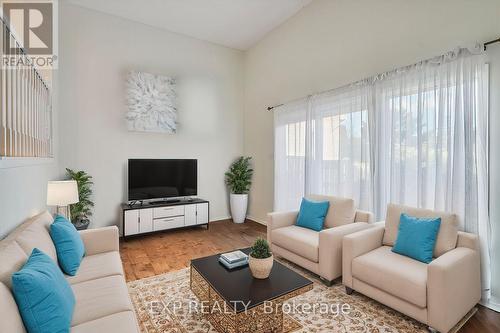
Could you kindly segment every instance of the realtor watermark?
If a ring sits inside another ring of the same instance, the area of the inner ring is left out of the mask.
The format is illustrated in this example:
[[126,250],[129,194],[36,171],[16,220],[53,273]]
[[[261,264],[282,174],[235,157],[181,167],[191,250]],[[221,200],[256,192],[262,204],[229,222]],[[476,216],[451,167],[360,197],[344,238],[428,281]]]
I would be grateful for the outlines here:
[[[167,309],[175,314],[180,312],[194,314],[234,314],[234,308],[243,309],[241,312],[250,312],[253,308],[250,302],[234,301],[230,303],[224,302],[214,302],[189,300],[188,302],[174,301],[164,303],[155,301],[151,303],[150,311],[154,314],[160,314],[165,309]],[[349,315],[352,309],[350,305],[346,303],[330,303],[326,302],[310,303],[296,302],[295,299],[282,304],[278,304],[270,301],[266,301],[259,305],[262,314],[271,314],[282,311],[285,314],[291,315],[295,314],[314,315],[331,315],[335,316],[344,315]]]
[[0,0],[2,12],[1,15],[3,23],[2,46],[2,69],[8,69],[28,67],[34,66],[41,69],[53,69],[57,68],[57,52],[58,48],[57,31],[58,24],[57,19],[58,15],[57,10],[57,0]]

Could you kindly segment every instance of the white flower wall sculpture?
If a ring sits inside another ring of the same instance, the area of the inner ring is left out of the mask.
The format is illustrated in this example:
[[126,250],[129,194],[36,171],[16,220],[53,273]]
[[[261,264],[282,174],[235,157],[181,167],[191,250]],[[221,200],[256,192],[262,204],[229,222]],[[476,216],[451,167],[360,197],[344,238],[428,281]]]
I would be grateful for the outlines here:
[[177,115],[175,85],[175,79],[164,76],[141,72],[133,71],[129,73],[127,80],[127,95],[128,111],[126,117],[128,130],[134,131],[157,132],[168,133],[175,133],[177,124]]

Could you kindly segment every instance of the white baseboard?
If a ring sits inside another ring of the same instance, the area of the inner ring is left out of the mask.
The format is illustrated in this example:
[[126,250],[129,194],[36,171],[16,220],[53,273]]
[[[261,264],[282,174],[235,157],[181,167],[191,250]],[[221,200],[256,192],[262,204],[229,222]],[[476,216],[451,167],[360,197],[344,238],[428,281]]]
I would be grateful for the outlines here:
[[231,219],[231,216],[224,216],[222,217],[215,217],[209,220],[211,221],[208,222],[214,222],[218,221]]
[[259,219],[249,215],[247,215],[246,218],[253,221],[263,225],[267,226],[267,222],[264,220]]
[[[255,222],[263,225],[267,225],[266,221],[264,220],[258,219],[252,216],[248,215],[247,214],[246,219],[251,220]],[[214,222],[224,220],[231,220],[232,218],[230,215],[229,216],[217,217],[212,218],[210,221],[210,222]]]

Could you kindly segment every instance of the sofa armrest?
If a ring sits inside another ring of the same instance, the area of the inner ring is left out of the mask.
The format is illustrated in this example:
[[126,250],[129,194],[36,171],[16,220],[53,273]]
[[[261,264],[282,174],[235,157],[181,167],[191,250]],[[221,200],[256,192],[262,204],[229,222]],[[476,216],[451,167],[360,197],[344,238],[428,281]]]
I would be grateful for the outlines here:
[[331,281],[341,276],[342,274],[342,240],[344,236],[362,230],[372,227],[370,224],[363,222],[357,222],[344,225],[323,230],[319,232],[319,275],[326,280]]
[[342,280],[344,285],[352,289],[352,261],[357,257],[380,247],[383,245],[383,238],[385,229],[384,226],[376,226],[344,236],[342,244],[342,266],[343,276]]
[[268,213],[267,230],[267,239],[270,245],[272,244],[271,235],[272,230],[288,226],[294,225],[299,211],[292,211],[290,212],[276,212]]
[[110,226],[101,228],[84,230],[79,232],[85,247],[86,255],[92,255],[106,252],[115,251],[119,251],[119,232],[117,226]]
[[441,332],[447,332],[478,303],[481,297],[480,261],[479,252],[466,247],[459,247],[449,251],[437,258],[428,265],[427,292],[428,324],[433,328]]
[[374,220],[374,215],[372,212],[360,210],[356,210],[354,222],[361,222],[372,223]]

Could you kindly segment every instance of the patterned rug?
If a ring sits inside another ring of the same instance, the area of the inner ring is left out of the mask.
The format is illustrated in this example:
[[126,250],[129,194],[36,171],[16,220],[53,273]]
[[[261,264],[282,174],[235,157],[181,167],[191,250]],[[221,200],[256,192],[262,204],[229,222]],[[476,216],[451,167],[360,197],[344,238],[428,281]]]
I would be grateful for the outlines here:
[[[313,290],[289,300],[288,309],[315,304],[328,304],[334,308],[345,304],[349,305],[349,311],[343,313],[339,311],[317,311],[312,314],[305,311],[292,311],[285,318],[285,332],[303,333],[308,332],[358,332],[381,333],[409,333],[428,332],[426,326],[400,313],[356,292],[348,296],[340,282],[330,287],[323,285],[316,276],[288,262],[280,260],[284,264],[297,271],[314,282]],[[213,333],[217,332],[204,317],[199,308],[196,296],[191,292],[189,282],[189,268],[135,281],[128,282],[129,292],[137,314],[141,331],[145,333]],[[474,309],[450,332],[456,332],[478,309]]]

